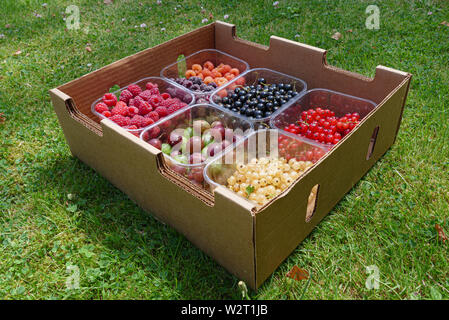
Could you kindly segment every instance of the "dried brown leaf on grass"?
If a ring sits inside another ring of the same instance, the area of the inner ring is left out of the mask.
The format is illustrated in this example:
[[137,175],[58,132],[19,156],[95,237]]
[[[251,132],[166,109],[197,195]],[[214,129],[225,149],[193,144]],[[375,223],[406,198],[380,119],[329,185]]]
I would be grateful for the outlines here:
[[445,234],[443,229],[440,225],[436,224],[435,225],[435,229],[437,230],[438,234],[438,239],[444,243],[445,243],[446,240],[449,240],[448,236]]
[[293,279],[297,281],[306,280],[309,278],[309,274],[306,270],[302,269],[295,265],[287,274],[286,276]]

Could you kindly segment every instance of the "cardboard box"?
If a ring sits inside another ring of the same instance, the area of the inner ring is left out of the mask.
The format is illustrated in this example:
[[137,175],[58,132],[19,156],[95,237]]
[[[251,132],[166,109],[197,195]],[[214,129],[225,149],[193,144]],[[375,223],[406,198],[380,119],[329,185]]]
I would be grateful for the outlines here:
[[[268,47],[236,38],[234,26],[223,22],[215,22],[159,45],[120,60],[50,91],[53,104],[72,154],[102,175],[124,192],[141,207],[163,222],[172,226],[199,248],[212,257],[238,278],[243,280],[253,289],[258,288],[354,185],[394,143],[399,127],[411,77],[409,73],[378,66],[373,79],[327,65],[325,50],[273,36]],[[160,74],[162,68],[174,62],[180,54],[188,55],[206,48],[218,49],[248,62],[251,68],[265,67],[306,80],[309,89],[324,88],[371,100],[379,106],[368,114],[358,126],[293,185],[289,188],[289,192],[256,213],[254,204],[239,197],[224,187],[218,187],[213,194],[192,185],[169,170],[165,164],[161,152],[107,119],[100,121],[91,113],[90,104],[115,84],[122,87],[139,79]],[[318,183],[319,189],[315,211],[310,220],[306,222],[307,200],[311,190]],[[159,195],[170,195],[170,200]],[[124,162],[129,164],[124,167],[119,164]]]

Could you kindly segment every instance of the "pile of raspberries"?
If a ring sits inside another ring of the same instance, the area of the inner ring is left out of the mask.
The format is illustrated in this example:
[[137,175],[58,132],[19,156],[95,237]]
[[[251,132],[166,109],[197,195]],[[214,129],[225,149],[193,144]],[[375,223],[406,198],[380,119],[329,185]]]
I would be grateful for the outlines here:
[[107,93],[103,96],[102,101],[95,105],[95,110],[99,113],[113,121],[119,125],[129,130],[133,130],[143,128],[153,124],[160,119],[188,105],[187,104],[165,92],[161,94],[157,84],[149,82],[146,85],[146,90],[142,90],[140,86],[134,84],[129,86],[121,92],[119,99],[112,93]]

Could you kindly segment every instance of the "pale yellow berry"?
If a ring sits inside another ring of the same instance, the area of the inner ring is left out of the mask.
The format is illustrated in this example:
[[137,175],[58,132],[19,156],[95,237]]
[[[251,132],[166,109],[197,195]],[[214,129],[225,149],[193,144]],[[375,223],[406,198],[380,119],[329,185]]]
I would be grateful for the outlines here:
[[252,180],[251,184],[256,190],[261,187],[260,181],[257,179],[253,179],[255,180]]
[[278,186],[279,185],[281,181],[280,181],[279,177],[274,177],[272,181],[272,183],[274,186]]
[[247,167],[242,163],[238,163],[236,166],[238,171],[241,173],[245,173],[247,171]]
[[228,184],[231,186],[235,184],[236,183],[236,179],[235,176],[230,176],[227,180]]
[[245,192],[247,187],[248,187],[248,184],[244,182],[240,184],[240,190],[244,192]]
[[292,164],[291,167],[293,170],[297,171],[301,169],[300,164],[297,162],[296,162]]
[[267,185],[267,181],[266,178],[262,177],[259,181],[260,181],[260,185],[263,187]]
[[234,192],[238,192],[240,189],[240,185],[237,183],[233,185],[233,190]]
[[240,191],[237,192],[238,195],[242,197],[246,197],[246,193],[245,192],[240,190]]

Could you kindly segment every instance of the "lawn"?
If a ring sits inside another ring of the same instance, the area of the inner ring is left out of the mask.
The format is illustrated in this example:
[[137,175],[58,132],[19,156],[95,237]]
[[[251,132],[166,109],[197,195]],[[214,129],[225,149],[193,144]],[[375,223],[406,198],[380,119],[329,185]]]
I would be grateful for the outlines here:
[[[71,155],[51,104],[48,90],[119,59],[187,32],[215,19],[224,20],[237,25],[238,37],[267,45],[271,34],[327,49],[330,64],[372,77],[378,64],[413,73],[413,78],[398,138],[393,146],[262,286],[258,292],[249,291],[250,299],[449,299],[449,242],[439,241],[435,223],[449,234],[449,26],[449,4],[447,0],[405,1],[395,0],[373,1],[280,1],[276,7],[272,1],[161,1],[134,1],[72,0],[27,0],[2,0],[0,6],[0,108],[4,121],[0,125],[0,299],[241,299],[237,279],[170,227],[163,225],[142,210],[106,180]],[[380,30],[370,30],[365,27],[366,7],[374,3],[380,8]],[[64,14],[70,4],[80,8],[80,30],[67,30]],[[312,280],[296,282],[284,275],[295,265],[308,271]],[[378,267],[380,283],[378,289],[366,289],[367,266]],[[79,270],[79,288],[68,288],[65,282],[70,282]],[[343,36],[338,40],[331,38],[337,31]]]

